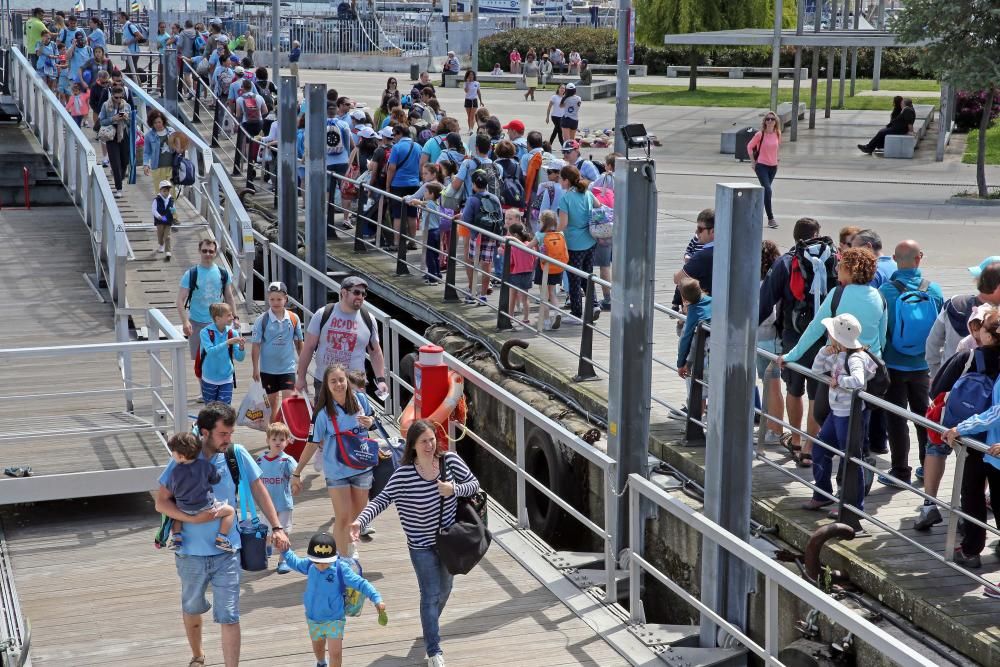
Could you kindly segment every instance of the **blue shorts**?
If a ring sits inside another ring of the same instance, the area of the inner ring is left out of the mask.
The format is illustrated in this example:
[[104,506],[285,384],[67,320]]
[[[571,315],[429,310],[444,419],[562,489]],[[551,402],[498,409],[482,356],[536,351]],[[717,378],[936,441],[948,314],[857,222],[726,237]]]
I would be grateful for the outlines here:
[[925,453],[926,456],[930,456],[944,458],[948,457],[952,452],[952,447],[951,447],[945,443],[939,444],[933,444],[928,442],[926,446]]
[[[183,613],[190,615],[200,615],[212,609],[214,622],[221,624],[239,624],[240,563],[239,552],[207,556],[175,555],[175,564],[181,583],[181,603]],[[206,597],[206,590],[211,584],[214,605],[209,603]]]
[[311,640],[316,641],[322,639],[342,639],[344,635],[346,619],[319,622],[307,619],[307,623]]
[[349,477],[340,479],[326,479],[327,488],[333,488],[350,487],[362,489],[371,489],[373,482],[373,470],[368,470]]

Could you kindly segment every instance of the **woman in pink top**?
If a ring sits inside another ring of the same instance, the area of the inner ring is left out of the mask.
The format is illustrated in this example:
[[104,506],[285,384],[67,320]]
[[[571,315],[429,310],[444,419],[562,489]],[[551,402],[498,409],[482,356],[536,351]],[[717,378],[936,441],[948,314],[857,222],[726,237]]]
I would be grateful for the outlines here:
[[777,173],[781,135],[781,126],[775,113],[768,111],[763,120],[763,129],[759,131],[752,137],[747,146],[748,151],[751,156],[751,165],[755,172],[761,185],[764,189],[764,198],[765,210],[768,220],[768,227],[777,229],[778,225],[774,217],[772,206],[772,186]]
[[510,73],[515,74],[520,73],[522,60],[521,55],[515,46],[509,55],[510,69]]

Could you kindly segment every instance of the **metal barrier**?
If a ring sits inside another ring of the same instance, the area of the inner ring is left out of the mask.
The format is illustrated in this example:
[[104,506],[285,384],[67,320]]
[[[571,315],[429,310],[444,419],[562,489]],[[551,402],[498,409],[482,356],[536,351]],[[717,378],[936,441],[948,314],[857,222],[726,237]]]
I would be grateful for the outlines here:
[[[629,514],[629,539],[632,549],[628,559],[630,612],[632,623],[645,623],[640,596],[641,575],[646,573],[711,620],[743,646],[750,650],[767,665],[781,666],[785,664],[777,659],[781,646],[779,642],[779,591],[784,590],[811,607],[848,632],[876,649],[887,659],[898,665],[932,667],[938,663],[928,659],[794,574],[774,560],[766,556],[639,475],[629,476],[628,492]],[[671,519],[697,532],[703,540],[703,550],[706,539],[748,566],[757,576],[764,578],[764,645],[758,643],[698,599],[645,558],[643,550],[636,546],[642,544],[644,532],[644,500],[652,503]]]

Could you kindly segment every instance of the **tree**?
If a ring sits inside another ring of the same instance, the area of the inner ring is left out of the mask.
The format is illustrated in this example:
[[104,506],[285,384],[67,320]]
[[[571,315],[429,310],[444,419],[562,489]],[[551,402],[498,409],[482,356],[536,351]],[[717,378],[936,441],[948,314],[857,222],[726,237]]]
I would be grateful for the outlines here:
[[[662,46],[664,35],[756,27],[769,27],[773,21],[773,6],[771,0],[742,0],[735,2],[728,0],[636,0],[636,36],[639,41],[651,45]],[[698,52],[697,47],[692,47],[690,53],[691,75],[689,89],[696,90]]]
[[1000,7],[996,0],[907,0],[906,9],[892,21],[891,27],[903,43],[917,43],[928,40],[918,56],[920,64],[942,81],[946,81],[959,89],[971,91],[987,90],[981,119],[977,157],[977,183],[979,196],[985,199],[988,195],[985,166],[987,130],[990,126],[993,103],[1000,91]]

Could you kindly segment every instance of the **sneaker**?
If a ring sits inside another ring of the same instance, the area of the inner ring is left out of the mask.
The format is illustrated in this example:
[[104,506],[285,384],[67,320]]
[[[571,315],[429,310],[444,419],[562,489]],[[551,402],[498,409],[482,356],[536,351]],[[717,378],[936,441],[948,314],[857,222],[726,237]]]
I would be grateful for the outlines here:
[[316,667],[328,667],[328,663],[324,661],[321,661],[316,663]]
[[357,545],[352,543],[349,553],[348,557],[355,560],[359,560],[359,551]]
[[487,297],[488,296],[484,295],[479,297],[478,298],[475,302],[475,305],[478,306],[486,305],[487,303]]
[[767,223],[768,228],[775,229],[779,227],[778,223],[773,219],[769,219]]
[[981,559],[978,554],[970,556],[965,555],[961,547],[957,547],[954,552],[953,560],[956,564],[965,566],[971,569],[977,569],[981,567]]
[[370,524],[363,528],[360,532],[360,536],[368,536],[372,535],[376,533],[376,529]]
[[282,559],[276,567],[276,574],[285,574],[291,572],[290,566]]
[[165,252],[165,248],[163,245],[159,245],[156,250],[157,254],[161,254]]
[[236,553],[236,548],[225,535],[219,534],[215,540],[215,544],[216,548],[229,553]]
[[[878,475],[877,478],[880,484],[892,488],[900,489],[904,488],[885,475]],[[901,481],[910,484],[910,479],[909,475],[902,476],[894,471],[890,470],[889,473]]]
[[478,305],[478,300],[474,296],[468,295],[463,298],[463,302],[467,305]]
[[924,478],[924,470],[923,466],[920,466],[915,469],[915,477],[918,481],[923,482]]
[[870,155],[873,153],[873,150],[868,149],[866,145],[864,144],[857,144],[858,149],[867,154]]
[[445,667],[445,662],[442,654],[438,654],[436,655],[427,657],[427,663],[428,667]]
[[122,197],[122,191],[120,190],[115,190],[112,196],[116,199],[121,199]]
[[109,159],[106,158],[102,160],[102,166],[104,167],[108,167],[110,164]]
[[1000,599],[1000,588],[993,586],[984,587],[983,595],[988,598],[995,599]]
[[776,446],[781,444],[781,440],[782,434],[779,432],[768,430],[765,433],[763,442],[765,446]]
[[600,307],[602,311],[611,311],[611,299],[603,299],[600,303]]
[[869,450],[871,454],[883,455],[889,453],[889,449],[888,446],[883,444],[881,447],[870,447]]
[[169,251],[168,250],[165,254],[165,259],[166,261],[170,261],[172,256],[171,252]]
[[928,531],[933,526],[942,523],[943,519],[937,506],[935,505],[924,505],[920,510],[919,516],[913,526],[915,530],[922,531]]

